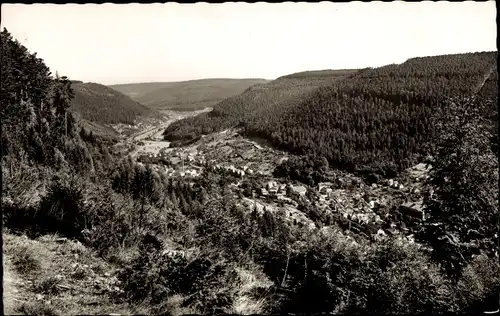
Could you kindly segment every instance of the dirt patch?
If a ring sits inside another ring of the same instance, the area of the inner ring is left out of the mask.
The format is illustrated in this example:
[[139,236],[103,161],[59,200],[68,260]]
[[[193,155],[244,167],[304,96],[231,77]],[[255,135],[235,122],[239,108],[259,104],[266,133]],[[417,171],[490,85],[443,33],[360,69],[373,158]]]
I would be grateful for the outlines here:
[[20,279],[15,271],[13,271],[12,266],[13,266],[11,260],[8,256],[4,256],[3,261],[3,293],[4,311],[4,315],[16,315],[20,314],[18,310],[22,303],[24,301],[22,297],[23,289],[20,288]]

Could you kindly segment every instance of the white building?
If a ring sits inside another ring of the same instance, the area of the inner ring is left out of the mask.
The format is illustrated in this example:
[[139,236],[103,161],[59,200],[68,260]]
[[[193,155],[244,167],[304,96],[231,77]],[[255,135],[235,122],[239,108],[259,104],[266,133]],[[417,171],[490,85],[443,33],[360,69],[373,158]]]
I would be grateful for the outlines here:
[[268,185],[266,186],[268,190],[276,188],[277,184],[275,181],[270,181],[266,184]]
[[292,188],[293,192],[294,192],[302,196],[306,196],[305,195],[307,191],[307,189],[303,186],[292,186]]

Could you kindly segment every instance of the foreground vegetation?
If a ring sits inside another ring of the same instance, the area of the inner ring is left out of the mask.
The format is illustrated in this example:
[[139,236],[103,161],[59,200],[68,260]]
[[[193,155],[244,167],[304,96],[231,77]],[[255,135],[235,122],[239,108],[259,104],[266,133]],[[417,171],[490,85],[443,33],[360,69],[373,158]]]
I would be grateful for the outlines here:
[[[86,250],[73,250],[87,256],[98,256],[108,265],[116,266],[120,290],[115,292],[97,308],[66,307],[61,310],[46,310],[45,305],[28,304],[23,307],[25,313],[67,314],[108,312],[111,305],[123,311],[129,306],[141,306],[146,314],[220,313],[337,312],[407,313],[474,312],[496,308],[500,283],[500,265],[491,245],[499,243],[492,234],[498,221],[498,165],[489,145],[488,128],[481,129],[481,114],[468,110],[481,109],[481,98],[449,100],[436,120],[443,123],[433,154],[434,172],[428,181],[437,191],[426,203],[432,215],[428,226],[422,227],[419,244],[396,239],[380,242],[361,241],[354,244],[337,225],[313,230],[288,225],[284,214],[247,212],[228,188],[235,176],[205,170],[203,176],[191,182],[166,176],[127,157],[114,157],[104,141],[81,130],[69,112],[72,94],[71,84],[64,78],[52,78],[46,66],[17,42],[4,30],[1,35],[2,55],[2,136],[3,222],[12,232],[22,231],[31,239],[54,233],[79,241]],[[19,272],[33,276],[34,271],[43,271],[43,260],[11,239],[9,255],[15,265],[33,269]],[[33,286],[35,290],[54,295],[57,281],[42,273]],[[36,243],[29,242],[27,247],[39,247]]]

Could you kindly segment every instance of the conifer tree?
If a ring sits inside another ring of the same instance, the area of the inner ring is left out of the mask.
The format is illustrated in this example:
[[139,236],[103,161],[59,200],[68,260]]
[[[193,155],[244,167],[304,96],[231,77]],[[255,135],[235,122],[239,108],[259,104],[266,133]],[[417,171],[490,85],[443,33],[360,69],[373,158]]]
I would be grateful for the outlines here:
[[498,242],[498,237],[494,237],[498,230],[499,219],[498,202],[498,161],[491,150],[489,139],[489,130],[485,121],[480,115],[481,105],[474,99],[452,99],[441,115],[439,125],[440,135],[437,142],[438,146],[431,163],[432,168],[428,182],[434,191],[433,196],[428,196],[425,201],[426,208],[429,213],[430,217],[421,236],[433,247],[435,259],[442,263],[451,274],[459,275],[462,267],[469,262],[473,254],[484,253],[492,256]]

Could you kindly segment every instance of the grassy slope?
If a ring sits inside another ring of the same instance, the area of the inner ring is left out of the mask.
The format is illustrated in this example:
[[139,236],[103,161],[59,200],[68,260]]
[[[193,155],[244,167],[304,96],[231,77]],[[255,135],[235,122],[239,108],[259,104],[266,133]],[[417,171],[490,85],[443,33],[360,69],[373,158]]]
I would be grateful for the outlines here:
[[176,82],[158,83],[159,82],[116,85],[110,87],[127,95],[136,101],[156,109],[193,110],[201,109],[212,106],[226,98],[240,94],[246,89],[256,84],[260,84],[268,82],[268,80],[262,79],[203,79],[180,82]]
[[[102,315],[114,313],[123,315],[140,314],[152,314],[152,304],[142,303],[127,304],[121,295],[124,286],[117,279],[120,266],[117,261],[124,260],[131,255],[131,249],[115,249],[117,262],[112,263],[101,258],[91,249],[76,241],[53,234],[40,236],[36,238],[15,234],[9,231],[3,231],[4,259],[4,314],[39,315]],[[251,298],[249,293],[256,288],[269,288],[272,283],[260,272],[249,266],[240,266],[235,269],[238,282],[231,284],[221,284],[221,286],[230,288],[237,298],[232,306],[228,308],[228,312],[234,314],[261,314],[265,298],[257,300]],[[187,298],[178,294],[165,299],[166,305],[171,315],[200,314],[194,306],[184,306],[183,301]]]
[[138,116],[151,116],[160,115],[155,111],[131,99],[122,93],[106,86],[94,83],[77,83],[72,85],[75,93],[75,97],[72,101],[71,111],[78,114],[82,118],[86,120],[102,124],[110,124],[123,123],[132,124]]
[[78,314],[135,313],[127,305],[114,303],[113,299],[119,292],[119,286],[114,276],[116,268],[99,258],[89,249],[79,243],[60,238],[55,235],[41,237],[37,239],[30,239],[25,236],[19,236],[3,231],[5,274],[4,292],[5,314],[70,315]]

